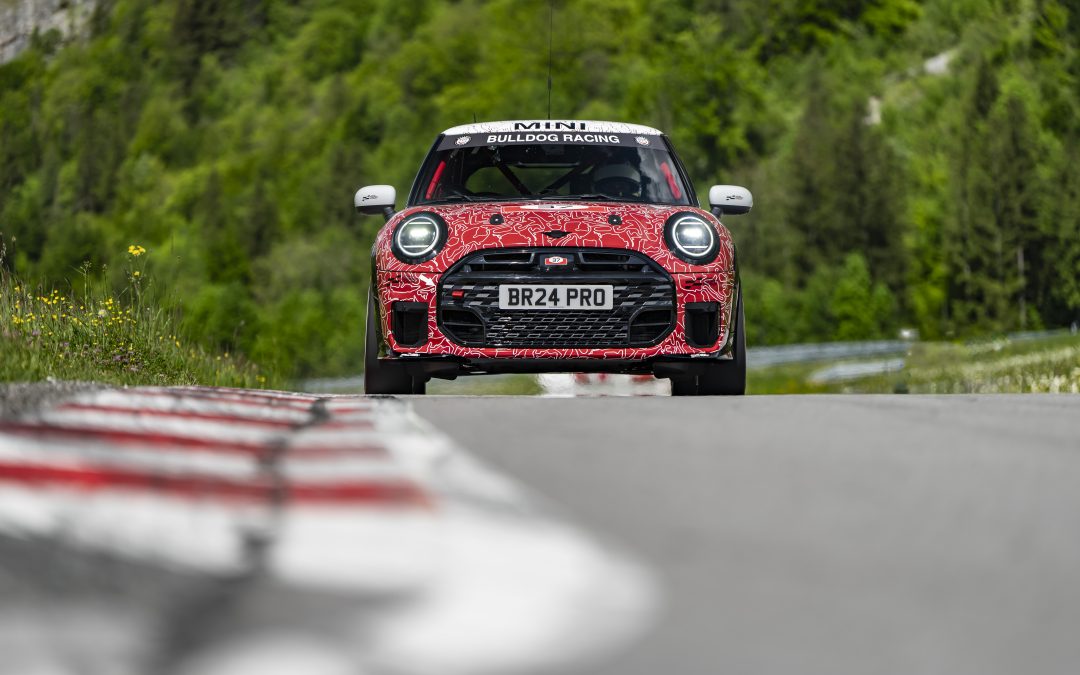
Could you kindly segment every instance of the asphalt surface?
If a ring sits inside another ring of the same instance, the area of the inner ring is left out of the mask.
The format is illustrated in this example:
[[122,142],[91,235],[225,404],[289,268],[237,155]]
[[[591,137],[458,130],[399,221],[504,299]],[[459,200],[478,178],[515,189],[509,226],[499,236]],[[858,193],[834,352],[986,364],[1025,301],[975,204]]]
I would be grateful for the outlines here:
[[1027,395],[986,397],[830,396],[728,399],[616,398],[568,399],[431,397],[411,399],[419,413],[471,451],[556,502],[591,530],[607,536],[653,566],[663,586],[666,607],[649,636],[611,663],[589,670],[589,675],[951,674],[1080,673],[1080,397]]

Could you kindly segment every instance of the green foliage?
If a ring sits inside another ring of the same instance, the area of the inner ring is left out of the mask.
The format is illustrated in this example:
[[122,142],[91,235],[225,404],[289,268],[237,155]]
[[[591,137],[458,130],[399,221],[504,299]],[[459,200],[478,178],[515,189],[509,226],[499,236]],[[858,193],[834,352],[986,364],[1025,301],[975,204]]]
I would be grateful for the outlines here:
[[904,252],[900,244],[903,179],[897,160],[877,127],[868,126],[865,99],[838,103],[828,99],[828,86],[822,83],[813,89],[797,130],[792,154],[788,219],[803,244],[799,257],[800,268],[805,275],[822,265],[835,266],[851,251],[860,251],[870,260],[877,278],[898,290],[902,284],[905,268]]
[[834,338],[841,341],[867,340],[883,335],[891,324],[894,305],[892,295],[882,283],[873,284],[868,265],[859,253],[851,253],[846,258],[833,290],[828,307],[835,326]]
[[749,344],[777,344],[793,342],[803,337],[799,332],[799,303],[801,296],[797,289],[788,288],[778,279],[743,273],[742,278],[744,296],[743,300],[748,334],[747,339]]
[[[728,222],[739,245],[751,343],[889,337],[899,325],[912,325],[930,337],[1068,324],[1080,317],[1080,179],[1071,166],[1080,146],[1080,11],[1064,0],[556,0],[551,114],[556,117],[611,118],[656,125],[670,133],[702,195],[711,183],[744,182],[757,194],[755,214]],[[182,318],[182,335],[206,347],[245,354],[289,376],[332,374],[359,370],[370,244],[378,222],[355,218],[350,195],[362,183],[391,183],[403,194],[437,131],[472,120],[543,117],[547,114],[548,2],[541,0],[166,0],[113,0],[99,3],[86,38],[62,44],[57,34],[39,36],[21,57],[0,67],[0,228],[11,242],[7,265],[23,277],[79,286],[80,264],[108,265],[110,282],[122,285],[123,245],[136,239],[154,247],[162,310]],[[946,73],[928,74],[923,60],[947,51],[952,56]]]
[[873,282],[868,264],[860,253],[849,253],[839,267],[820,266],[802,288],[786,288],[780,281],[749,274],[744,276],[744,305],[746,309],[749,343],[754,344],[773,344],[800,341],[846,341],[875,339],[889,334],[897,326],[897,310],[894,295],[883,282]]

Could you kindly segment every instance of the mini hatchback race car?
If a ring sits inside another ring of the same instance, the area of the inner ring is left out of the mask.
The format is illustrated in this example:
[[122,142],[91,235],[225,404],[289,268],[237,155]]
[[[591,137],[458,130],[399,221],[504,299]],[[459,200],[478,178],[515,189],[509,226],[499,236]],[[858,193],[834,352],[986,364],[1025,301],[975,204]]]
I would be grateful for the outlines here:
[[353,203],[360,213],[386,217],[374,243],[366,335],[365,386],[369,394],[423,394],[430,379],[494,373],[601,372],[651,375],[671,379],[674,395],[739,395],[745,392],[746,358],[744,322],[735,245],[720,217],[750,212],[753,197],[744,187],[716,185],[709,192],[710,212],[698,208],[694,189],[668,138],[653,127],[609,122],[544,120],[495,122],[454,127],[439,134],[415,180],[404,209],[397,212],[395,188],[378,184],[358,189]]

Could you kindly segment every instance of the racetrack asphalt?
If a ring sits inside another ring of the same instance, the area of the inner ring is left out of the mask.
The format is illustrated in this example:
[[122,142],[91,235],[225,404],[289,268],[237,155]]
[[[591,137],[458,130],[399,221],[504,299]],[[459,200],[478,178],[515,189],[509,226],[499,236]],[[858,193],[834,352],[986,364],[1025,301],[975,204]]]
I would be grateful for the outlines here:
[[652,566],[661,583],[665,606],[650,635],[612,661],[588,671],[588,675],[961,674],[1072,674],[1080,672],[1080,396],[836,396],[717,398],[588,398],[580,399],[409,397],[418,413],[479,457],[554,501],[594,532],[606,535]]

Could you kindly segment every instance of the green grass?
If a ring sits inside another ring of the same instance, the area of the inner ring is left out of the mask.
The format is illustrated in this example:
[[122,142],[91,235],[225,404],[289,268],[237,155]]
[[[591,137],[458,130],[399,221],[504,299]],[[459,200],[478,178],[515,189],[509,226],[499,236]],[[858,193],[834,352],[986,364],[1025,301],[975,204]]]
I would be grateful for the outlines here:
[[973,393],[1080,393],[1080,335],[1061,335],[1035,340],[1012,341],[1002,338],[962,344],[948,343],[919,343],[912,346],[901,371],[884,375],[876,375],[845,382],[812,383],[809,376],[832,363],[797,364],[750,371],[749,386],[752,393],[910,393],[932,394]]
[[806,364],[788,364],[766,368],[748,370],[747,378],[747,389],[749,394],[785,394],[828,393],[833,390],[826,386],[813,383],[809,381],[810,375],[826,366],[825,361]]
[[121,385],[206,385],[248,387],[269,387],[278,383],[251,364],[229,353],[215,353],[177,338],[176,319],[152,303],[140,257],[146,252],[135,245],[128,250],[127,286],[114,296],[103,280],[94,280],[84,267],[80,292],[59,290],[42,285],[30,286],[0,269],[0,381],[24,382],[48,379],[97,382]]
[[438,395],[529,395],[538,395],[543,393],[536,376],[521,374],[513,375],[491,375],[462,377],[452,381],[440,380],[433,380],[428,383],[428,393]]

